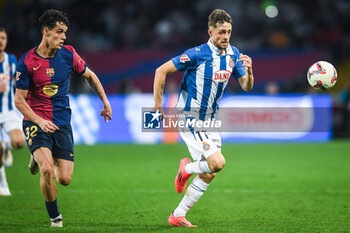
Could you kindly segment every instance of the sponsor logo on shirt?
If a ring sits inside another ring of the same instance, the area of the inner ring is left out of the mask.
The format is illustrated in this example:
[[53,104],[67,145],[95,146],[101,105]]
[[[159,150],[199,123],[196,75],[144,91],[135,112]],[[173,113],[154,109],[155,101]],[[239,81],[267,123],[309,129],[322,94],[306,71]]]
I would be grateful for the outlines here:
[[227,70],[218,70],[220,71],[216,71],[213,75],[213,81],[214,81],[218,83],[220,83],[228,81],[231,75],[231,72]]
[[52,96],[56,94],[57,94],[58,90],[58,85],[56,84],[48,84],[44,86],[43,89],[43,93],[48,96]]
[[35,71],[39,68],[41,67],[41,63],[39,66],[35,67],[33,67],[33,71]]
[[191,60],[190,59],[186,54],[182,55],[180,58],[180,62],[184,63]]

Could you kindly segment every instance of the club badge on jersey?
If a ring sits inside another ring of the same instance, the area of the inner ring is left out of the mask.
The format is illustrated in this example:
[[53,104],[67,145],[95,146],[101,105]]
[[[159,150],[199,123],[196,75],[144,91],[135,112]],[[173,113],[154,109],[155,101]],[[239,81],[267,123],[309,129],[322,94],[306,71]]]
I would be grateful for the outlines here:
[[54,68],[50,68],[46,69],[46,76],[50,77],[50,78],[54,76],[55,74]]

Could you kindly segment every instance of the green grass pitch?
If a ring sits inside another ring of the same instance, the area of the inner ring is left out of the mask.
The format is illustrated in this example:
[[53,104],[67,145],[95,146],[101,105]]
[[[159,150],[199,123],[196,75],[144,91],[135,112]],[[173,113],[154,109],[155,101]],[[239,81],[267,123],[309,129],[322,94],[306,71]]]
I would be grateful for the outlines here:
[[189,155],[185,145],[115,145],[75,146],[76,159],[74,175],[71,184],[66,187],[58,185],[58,198],[59,208],[63,216],[64,229],[49,229],[49,222],[39,184],[39,174],[32,176],[27,168],[29,156],[27,148],[14,152],[14,166],[6,170],[12,197],[0,197],[0,232],[218,232],[350,232],[350,141],[334,141],[326,144],[223,144],[223,152],[227,163],[224,169],[219,173],[202,198],[187,214],[188,220],[200,227],[196,229],[177,228],[168,226],[167,218],[184,195],[176,193],[173,182],[181,158]]

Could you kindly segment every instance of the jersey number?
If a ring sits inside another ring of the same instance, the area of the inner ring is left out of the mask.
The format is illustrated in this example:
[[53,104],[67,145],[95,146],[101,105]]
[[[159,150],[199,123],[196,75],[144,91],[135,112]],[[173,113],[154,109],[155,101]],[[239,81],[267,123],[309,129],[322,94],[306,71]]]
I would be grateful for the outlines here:
[[26,127],[26,140],[30,139],[28,138],[32,138],[38,135],[36,133],[38,129],[37,126],[34,125],[30,127]]

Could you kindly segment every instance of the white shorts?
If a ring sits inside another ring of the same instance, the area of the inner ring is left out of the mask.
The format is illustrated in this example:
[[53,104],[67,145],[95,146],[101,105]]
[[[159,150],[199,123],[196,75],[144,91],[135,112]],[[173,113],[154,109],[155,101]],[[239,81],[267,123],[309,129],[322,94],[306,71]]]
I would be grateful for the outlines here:
[[18,115],[15,111],[11,111],[4,114],[5,113],[2,113],[0,115],[0,127],[7,133],[8,133],[13,130],[18,129],[22,131],[21,121]]
[[179,132],[182,138],[185,142],[192,157],[194,161],[200,160],[202,159],[202,155],[206,158],[207,158],[216,152],[219,151],[221,152],[221,138],[219,132],[209,132],[201,131],[203,132],[197,131],[197,132],[179,128]]

